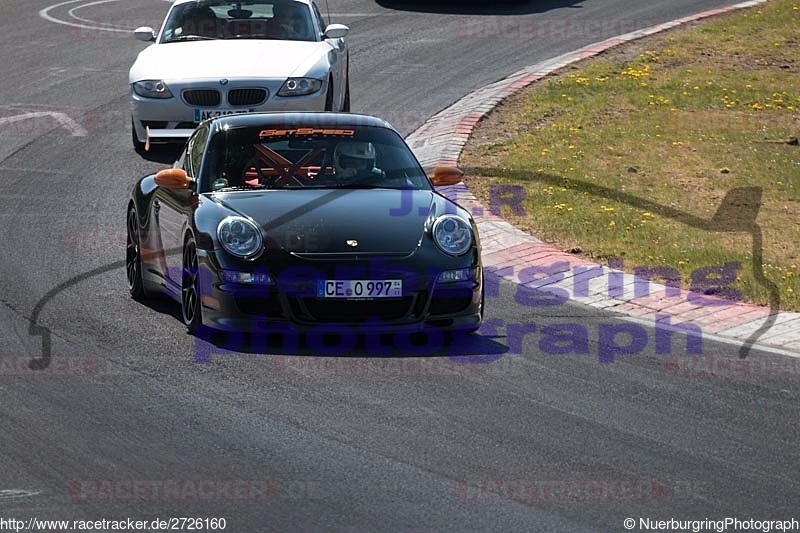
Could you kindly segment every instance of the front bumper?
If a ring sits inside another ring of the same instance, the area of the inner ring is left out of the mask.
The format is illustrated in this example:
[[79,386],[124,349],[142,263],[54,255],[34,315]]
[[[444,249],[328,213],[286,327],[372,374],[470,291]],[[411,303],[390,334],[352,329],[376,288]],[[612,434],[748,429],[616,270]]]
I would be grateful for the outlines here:
[[[266,269],[263,265],[250,265],[250,271],[269,274],[273,282],[269,284],[253,285],[237,283],[222,279],[218,258],[213,252],[201,257],[201,300],[203,304],[203,324],[215,329],[242,333],[257,332],[323,332],[343,335],[354,334],[427,331],[433,328],[443,331],[476,330],[482,321],[483,274],[480,262],[463,257],[460,265],[446,265],[433,268],[428,265],[423,269],[413,266],[417,261],[377,261],[366,268],[359,277],[351,273],[361,267],[348,264],[311,265],[298,263],[286,263]],[[403,283],[402,296],[393,298],[351,299],[340,298],[328,299],[316,296],[316,285],[319,279],[401,279]],[[437,276],[442,270],[470,268],[474,273],[473,279],[445,283],[437,282]]]
[[[172,142],[185,141],[200,122],[208,118],[229,114],[272,111],[324,111],[328,83],[324,82],[320,90],[310,95],[286,97],[276,95],[286,79],[244,79],[228,80],[223,86],[220,79],[192,81],[166,82],[173,97],[163,99],[142,97],[130,89],[132,119],[135,135],[139,142],[146,142],[149,132],[150,142]],[[251,90],[255,91],[263,90],[267,97],[261,101],[255,100],[232,101],[231,94],[242,93]],[[211,100],[203,104],[203,99],[192,99],[186,91],[207,91],[203,95],[217,94],[218,102]]]

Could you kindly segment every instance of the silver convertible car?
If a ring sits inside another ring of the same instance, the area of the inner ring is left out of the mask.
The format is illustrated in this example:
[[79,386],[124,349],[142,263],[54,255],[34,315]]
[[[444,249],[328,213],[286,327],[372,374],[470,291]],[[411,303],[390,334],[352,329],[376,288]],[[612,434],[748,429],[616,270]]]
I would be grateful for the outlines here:
[[154,43],[139,54],[129,73],[132,108],[132,143],[140,151],[152,142],[185,142],[200,122],[219,116],[259,111],[349,111],[348,49],[344,38],[350,28],[340,24],[325,24],[319,10],[313,0],[258,0],[239,2],[224,0],[175,0],[158,32],[149,27],[138,28],[135,33],[137,39]]

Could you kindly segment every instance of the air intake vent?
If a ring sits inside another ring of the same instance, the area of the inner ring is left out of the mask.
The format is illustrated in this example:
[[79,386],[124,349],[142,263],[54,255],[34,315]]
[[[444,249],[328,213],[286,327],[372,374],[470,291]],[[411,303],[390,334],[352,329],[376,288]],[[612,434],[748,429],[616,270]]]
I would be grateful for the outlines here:
[[189,89],[183,91],[183,98],[187,104],[195,106],[206,107],[215,107],[219,105],[221,100],[219,91],[215,89]]
[[265,89],[257,88],[246,88],[242,89],[233,89],[228,94],[228,101],[231,106],[253,106],[261,104],[267,97],[268,93]]

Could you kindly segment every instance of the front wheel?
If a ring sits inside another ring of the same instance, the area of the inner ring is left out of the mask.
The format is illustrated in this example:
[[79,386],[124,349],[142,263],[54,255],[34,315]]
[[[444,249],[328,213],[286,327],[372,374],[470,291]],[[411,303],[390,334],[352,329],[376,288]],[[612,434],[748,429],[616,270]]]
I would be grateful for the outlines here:
[[189,333],[195,333],[202,324],[202,318],[201,299],[199,287],[199,266],[197,255],[196,245],[193,237],[188,237],[184,246],[183,259],[183,266],[181,288],[181,303],[182,317]]
[[333,81],[330,77],[328,87],[326,94],[325,106],[324,111],[333,111],[334,101],[334,92]]
[[350,100],[350,89],[349,66],[349,59],[346,66],[346,70],[345,77],[346,75],[345,86],[345,92],[343,104],[342,108],[342,112],[350,112],[351,107]]
[[126,259],[126,273],[129,292],[132,298],[139,300],[144,299],[150,296],[144,285],[142,272],[141,241],[141,234],[135,210],[132,206],[128,211],[127,222]]
[[145,148],[145,143],[138,140],[135,127],[134,126],[134,122],[132,117],[131,119],[132,143],[134,149],[138,152],[143,152]]
[[349,77],[346,83],[346,85],[343,105],[341,111],[344,112],[350,112],[351,105],[350,104],[350,88]]

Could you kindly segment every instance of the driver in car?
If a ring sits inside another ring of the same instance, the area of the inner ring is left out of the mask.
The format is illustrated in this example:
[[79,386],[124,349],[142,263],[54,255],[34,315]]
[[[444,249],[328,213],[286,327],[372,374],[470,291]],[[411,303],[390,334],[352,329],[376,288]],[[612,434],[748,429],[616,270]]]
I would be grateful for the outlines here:
[[307,37],[304,19],[295,6],[283,3],[276,3],[273,7],[273,18],[267,21],[266,28],[269,36],[285,39],[304,39]]
[[213,38],[218,38],[218,20],[214,12],[208,7],[194,7],[188,9],[184,15],[179,33],[180,36],[195,36]]
[[336,148],[334,154],[334,164],[335,174],[338,180],[358,181],[384,177],[384,173],[379,169],[375,167],[376,154],[374,146],[369,142],[345,142],[339,144]]

